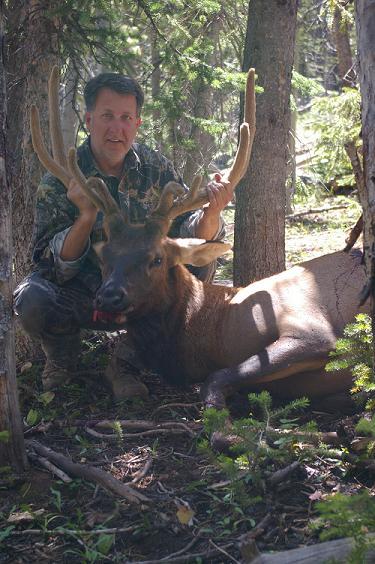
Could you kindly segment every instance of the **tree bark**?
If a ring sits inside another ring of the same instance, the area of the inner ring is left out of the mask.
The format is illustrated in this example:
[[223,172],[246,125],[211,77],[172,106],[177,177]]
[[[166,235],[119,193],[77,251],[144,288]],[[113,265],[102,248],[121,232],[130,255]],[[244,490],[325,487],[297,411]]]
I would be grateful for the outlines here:
[[[372,296],[372,304],[373,334],[375,334],[375,258],[374,254],[375,246],[375,60],[374,56],[375,48],[375,0],[356,0],[356,18],[359,71],[362,105],[362,128],[363,152],[364,195],[362,199],[362,204],[364,216],[364,241],[366,269],[370,280],[369,288]],[[374,352],[374,363],[375,367],[375,349]]]
[[[16,285],[31,269],[31,243],[34,215],[34,206],[37,187],[41,178],[45,171],[41,165],[32,147],[29,123],[29,113],[31,104],[36,103],[40,109],[42,131],[48,147],[48,106],[47,102],[48,80],[53,65],[58,63],[57,34],[58,21],[50,19],[48,13],[53,5],[53,0],[31,0],[27,3],[20,0],[10,0],[8,7],[7,36],[8,50],[7,79],[8,87],[8,113],[11,118],[7,135],[9,162],[9,182],[12,187],[13,209],[12,213],[14,257],[14,280]],[[16,354],[18,360],[32,359],[40,355],[40,348],[16,327]]]
[[349,37],[349,30],[348,25],[343,16],[343,6],[344,2],[340,1],[335,5],[333,17],[333,32],[336,49],[337,50],[338,68],[340,81],[342,86],[355,86],[355,74],[353,68],[353,64],[352,55]]
[[264,89],[263,93],[257,95],[257,129],[249,169],[237,192],[237,201],[235,223],[234,267],[234,285],[243,285],[281,271],[285,268],[285,190],[287,167],[287,148],[290,123],[290,103],[291,81],[298,0],[250,0],[249,5],[247,35],[245,47],[243,70],[247,71],[250,67],[255,67],[258,78],[257,83]]
[[53,65],[58,63],[57,40],[57,22],[52,20],[48,14],[54,5],[53,0],[31,0],[25,3],[18,0],[10,0],[9,9],[8,28],[9,32],[8,99],[9,115],[13,117],[9,133],[10,169],[10,179],[13,195],[13,211],[14,263],[16,283],[30,270],[30,245],[34,214],[34,205],[37,186],[44,171],[32,147],[29,123],[30,106],[34,103],[38,105],[41,115],[42,130],[46,139],[48,139],[47,98],[49,76]]
[[62,125],[62,132],[64,141],[64,145],[66,150],[76,145],[76,139],[78,124],[78,120],[76,108],[76,97],[79,78],[75,68],[71,61],[69,61],[65,75],[64,88],[64,93],[62,101],[62,117],[61,121]]
[[24,471],[27,465],[23,434],[22,421],[19,408],[16,379],[15,358],[14,333],[12,310],[12,259],[13,255],[12,242],[12,199],[11,188],[7,180],[6,129],[6,117],[7,113],[4,59],[4,3],[0,0],[0,467],[10,465],[15,471],[20,472]]

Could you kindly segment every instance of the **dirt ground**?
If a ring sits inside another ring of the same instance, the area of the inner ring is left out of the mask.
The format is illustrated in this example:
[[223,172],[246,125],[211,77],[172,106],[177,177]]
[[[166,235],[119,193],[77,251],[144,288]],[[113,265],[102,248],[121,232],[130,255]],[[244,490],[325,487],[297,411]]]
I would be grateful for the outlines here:
[[[318,542],[318,532],[310,526],[316,517],[315,502],[334,492],[352,493],[373,486],[373,475],[366,470],[360,470],[330,453],[304,458],[300,450],[294,470],[280,482],[274,484],[264,475],[257,484],[245,472],[240,479],[242,486],[239,490],[218,465],[213,456],[200,446],[205,436],[202,426],[201,406],[197,389],[178,390],[165,386],[156,375],[143,374],[150,392],[149,400],[142,402],[113,404],[106,389],[94,382],[66,386],[47,404],[36,408],[35,394],[26,398],[34,377],[30,370],[20,378],[24,413],[28,413],[30,406],[39,411],[40,421],[30,426],[24,437],[29,441],[35,440],[79,463],[101,468],[124,483],[137,482],[132,486],[149,500],[135,505],[90,481],[76,478],[66,484],[33,459],[28,474],[0,481],[0,562],[15,563],[46,562],[152,562],[167,558],[168,562],[199,562],[216,563],[241,561],[239,544],[244,535],[255,538],[259,550],[265,552],[290,549]],[[336,408],[314,404],[305,416],[316,420],[320,431],[335,431],[338,436],[337,452],[350,448],[354,435],[354,424],[360,417],[351,401]],[[153,423],[153,430],[145,431],[123,429],[122,433],[97,425],[104,420],[145,420]],[[233,413],[244,415],[247,409],[244,398],[236,397],[232,403]],[[266,474],[272,475],[283,466],[270,459]],[[165,429],[164,422],[173,422]],[[29,453],[33,450],[28,442]]]

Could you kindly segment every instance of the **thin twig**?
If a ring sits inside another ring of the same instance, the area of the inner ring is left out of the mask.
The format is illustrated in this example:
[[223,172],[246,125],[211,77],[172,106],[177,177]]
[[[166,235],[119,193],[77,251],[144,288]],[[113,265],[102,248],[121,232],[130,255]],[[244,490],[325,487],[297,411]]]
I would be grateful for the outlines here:
[[[188,555],[186,554],[181,556],[173,557],[168,556],[162,559],[152,560],[127,562],[127,564],[161,564],[167,562],[170,564],[183,564],[196,561],[196,559],[203,559],[201,560],[206,561],[210,558],[214,557],[221,550],[215,549],[199,553],[195,553]],[[231,542],[221,548],[226,549],[231,547],[234,544]]]
[[46,458],[42,456],[37,455],[33,453],[29,452],[28,457],[35,462],[35,461],[48,470],[60,479],[65,483],[70,483],[74,480],[70,477]]
[[123,497],[132,503],[148,503],[152,500],[131,487],[121,482],[108,473],[100,469],[87,465],[76,463],[59,453],[57,453],[34,440],[25,441],[27,447],[33,449],[39,454],[49,459],[71,475],[82,478],[100,485],[104,488],[119,496]]
[[137,483],[146,476],[152,465],[153,460],[150,456],[149,458],[146,462],[143,468],[135,473],[133,478],[130,483],[132,484],[136,484]]
[[210,539],[209,542],[220,552],[224,554],[231,560],[237,564],[241,564],[240,561],[239,561],[233,557],[225,550],[217,545]]

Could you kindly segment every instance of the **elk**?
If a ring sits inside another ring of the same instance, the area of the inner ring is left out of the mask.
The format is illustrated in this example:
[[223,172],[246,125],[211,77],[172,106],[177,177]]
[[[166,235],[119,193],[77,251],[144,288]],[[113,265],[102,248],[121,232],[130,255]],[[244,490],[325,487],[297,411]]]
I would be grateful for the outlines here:
[[[58,114],[58,72],[55,68],[51,75],[49,92],[53,159],[43,145],[37,109],[33,107],[31,113],[31,126],[34,147],[43,165],[67,186],[71,178],[75,178],[93,203],[104,213],[106,240],[99,250],[102,267],[102,284],[96,295],[96,309],[121,315],[126,322],[128,333],[144,363],[175,383],[200,382],[202,399],[206,406],[224,407],[227,397],[240,390],[268,389],[283,397],[320,396],[348,389],[351,375],[343,372],[327,375],[324,369],[328,356],[345,325],[351,321],[359,310],[358,295],[366,280],[359,250],[348,253],[341,251],[312,260],[243,288],[233,288],[202,283],[186,269],[185,264],[201,266],[217,258],[230,248],[227,244],[191,239],[170,239],[167,235],[172,220],[181,213],[201,207],[208,200],[200,178],[196,178],[188,195],[181,196],[179,184],[168,183],[158,205],[144,224],[131,224],[119,209],[103,182],[95,178],[86,179],[78,168],[74,149],[65,157]],[[254,70],[250,69],[248,76],[245,100],[244,123],[241,127],[239,147],[228,178],[236,185],[247,170],[255,132]]]

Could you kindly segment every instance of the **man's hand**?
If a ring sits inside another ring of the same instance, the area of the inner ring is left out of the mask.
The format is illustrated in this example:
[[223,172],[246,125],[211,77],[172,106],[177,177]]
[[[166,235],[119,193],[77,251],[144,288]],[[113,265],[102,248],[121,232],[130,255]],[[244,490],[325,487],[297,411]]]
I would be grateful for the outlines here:
[[82,189],[76,181],[72,179],[69,184],[69,187],[67,191],[67,196],[70,201],[79,209],[80,215],[88,218],[92,218],[94,222],[95,221],[98,210],[85,194]]
[[209,240],[214,238],[218,231],[220,223],[220,213],[228,204],[232,200],[234,191],[230,182],[223,180],[220,174],[215,174],[215,180],[210,182],[207,186],[207,190],[209,199],[209,203],[203,207],[203,213],[196,228],[196,236],[203,239]]
[[98,210],[84,193],[82,189],[75,180],[71,180],[67,192],[67,198],[79,209],[79,215],[74,222],[65,238],[63,246],[60,253],[60,258],[65,261],[74,261],[81,257],[87,246],[91,232],[96,220]]
[[230,182],[222,179],[221,175],[218,172],[215,176],[215,180],[208,183],[207,188],[208,195],[209,199],[209,203],[204,207],[205,215],[218,216],[223,209],[229,204],[233,197],[234,191]]

